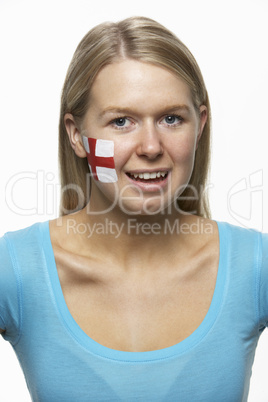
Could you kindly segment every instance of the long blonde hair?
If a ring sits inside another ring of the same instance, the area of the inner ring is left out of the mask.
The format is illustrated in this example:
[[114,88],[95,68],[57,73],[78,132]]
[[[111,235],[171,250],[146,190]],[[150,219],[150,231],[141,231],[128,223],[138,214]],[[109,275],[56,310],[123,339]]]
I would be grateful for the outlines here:
[[[87,33],[79,44],[74,54],[67,73],[62,92],[59,128],[59,156],[62,193],[60,211],[61,215],[83,208],[89,202],[90,192],[88,181],[88,166],[86,158],[79,158],[74,152],[70,145],[64,122],[65,113],[71,113],[78,124],[82,121],[87,110],[90,98],[90,90],[96,76],[102,67],[124,58],[134,59],[159,65],[176,74],[187,83],[191,91],[194,105],[199,114],[199,107],[204,104],[207,108],[208,118],[196,152],[194,166],[190,181],[178,200],[180,209],[186,212],[194,213],[200,216],[210,217],[209,204],[205,189],[208,175],[210,158],[210,107],[207,92],[201,72],[193,56],[186,46],[171,32],[154,20],[143,17],[131,17],[117,23],[111,22],[105,22],[93,28]],[[193,190],[198,191],[198,197],[194,196]]]

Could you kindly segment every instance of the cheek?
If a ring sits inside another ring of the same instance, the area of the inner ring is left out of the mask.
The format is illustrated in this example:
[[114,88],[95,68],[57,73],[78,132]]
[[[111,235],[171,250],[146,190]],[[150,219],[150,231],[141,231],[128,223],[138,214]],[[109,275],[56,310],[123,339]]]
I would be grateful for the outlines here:
[[136,150],[136,144],[126,140],[122,140],[119,142],[115,141],[114,144],[114,157],[115,169],[119,169],[123,167],[129,160]]
[[176,163],[183,164],[188,162],[192,162],[194,160],[196,144],[195,138],[188,137],[182,141],[178,141],[174,144],[170,144],[173,146],[170,150],[172,157],[172,158]]

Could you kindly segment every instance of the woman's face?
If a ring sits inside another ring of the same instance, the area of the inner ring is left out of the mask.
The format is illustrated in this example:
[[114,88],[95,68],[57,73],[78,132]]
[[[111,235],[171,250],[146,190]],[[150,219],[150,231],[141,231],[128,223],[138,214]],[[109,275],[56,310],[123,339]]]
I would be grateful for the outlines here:
[[199,115],[194,107],[189,87],[180,79],[166,69],[152,64],[127,59],[122,61],[105,66],[98,74],[91,89],[89,108],[82,123],[82,135],[92,138],[108,140],[114,142],[114,160],[117,177],[116,183],[105,183],[94,180],[92,195],[105,205],[111,204],[119,206],[124,212],[132,214],[154,214],[165,210],[180,194],[189,181],[193,169],[195,153],[199,139],[206,121],[206,106],[201,106]]

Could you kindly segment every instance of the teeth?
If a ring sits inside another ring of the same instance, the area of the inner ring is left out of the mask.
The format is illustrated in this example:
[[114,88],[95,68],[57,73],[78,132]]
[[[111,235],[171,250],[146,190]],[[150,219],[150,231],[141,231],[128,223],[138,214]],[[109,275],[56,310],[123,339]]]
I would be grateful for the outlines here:
[[166,176],[168,172],[166,171],[160,171],[162,172],[157,172],[147,173],[149,172],[141,173],[136,173],[131,174],[129,175],[134,176],[135,179],[138,178],[146,180],[154,179]]

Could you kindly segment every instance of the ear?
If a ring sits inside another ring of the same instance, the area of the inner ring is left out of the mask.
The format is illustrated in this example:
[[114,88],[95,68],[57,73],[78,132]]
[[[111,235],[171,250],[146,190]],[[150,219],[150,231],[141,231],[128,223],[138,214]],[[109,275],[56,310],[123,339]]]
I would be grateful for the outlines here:
[[199,114],[199,120],[200,118],[199,124],[199,128],[196,145],[196,150],[198,147],[198,145],[204,129],[205,125],[207,121],[207,107],[205,105],[201,105],[199,109],[200,113]]
[[86,157],[86,152],[84,148],[81,135],[80,130],[74,119],[73,115],[69,113],[66,113],[64,117],[64,121],[66,130],[68,135],[71,146],[77,156],[82,158]]

